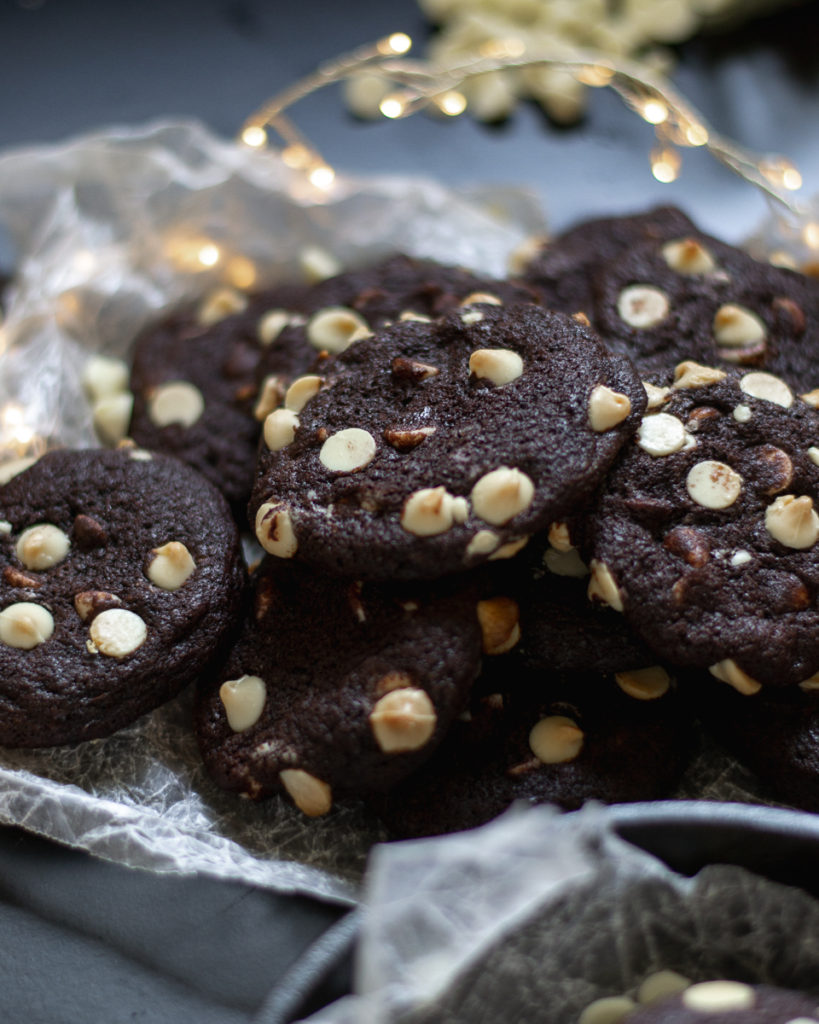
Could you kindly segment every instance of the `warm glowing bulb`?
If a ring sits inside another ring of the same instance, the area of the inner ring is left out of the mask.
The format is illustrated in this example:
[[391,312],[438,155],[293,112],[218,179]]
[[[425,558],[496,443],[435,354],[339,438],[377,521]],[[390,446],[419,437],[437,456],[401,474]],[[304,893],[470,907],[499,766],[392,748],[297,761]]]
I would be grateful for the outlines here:
[[799,171],[789,162],[781,158],[776,158],[763,163],[760,167],[761,172],[768,181],[775,186],[779,186],[791,191],[798,190],[802,185],[802,177]]
[[671,183],[677,179],[681,164],[681,159],[678,153],[672,149],[665,148],[657,150],[653,150],[650,156],[652,174],[659,181],[663,183]]
[[281,157],[286,166],[296,169],[304,168],[309,163],[310,157],[310,152],[304,145],[298,144],[292,144],[282,150]]
[[219,248],[215,244],[209,243],[200,248],[197,255],[199,263],[206,267],[213,267],[219,262],[221,255]]
[[335,173],[333,169],[326,165],[318,165],[309,174],[309,180],[315,187],[325,191],[330,188],[335,178]]
[[701,124],[692,123],[686,126],[684,133],[688,145],[695,147],[703,146],[707,144],[709,140],[709,135],[707,129]]
[[805,244],[812,249],[819,249],[819,223],[815,222],[811,222],[806,224],[802,232],[802,237]]
[[441,111],[448,116],[456,116],[462,113],[466,109],[467,103],[466,97],[461,93],[453,90],[445,93],[436,98],[435,102]]
[[578,72],[577,77],[580,82],[591,87],[603,87],[609,84],[613,77],[614,72],[605,67],[597,65],[590,65],[583,68]]
[[650,124],[657,125],[661,124],[667,120],[669,115],[668,108],[665,103],[657,99],[646,100],[641,109],[641,116]]
[[380,104],[379,109],[383,116],[392,119],[399,118],[403,113],[405,108],[404,103],[399,97],[392,95],[384,98]]
[[3,407],[2,414],[2,422],[4,427],[12,429],[17,428],[23,423],[24,411],[22,407],[16,403],[10,402]]
[[412,40],[410,36],[402,32],[398,32],[392,34],[378,44],[379,53],[388,54],[397,54],[399,55],[407,53],[412,47]]
[[261,126],[255,125],[250,125],[242,131],[241,139],[246,145],[252,148],[261,148],[265,146],[267,142],[267,133]]
[[235,287],[244,290],[252,288],[255,284],[257,279],[257,271],[255,266],[250,260],[243,256],[234,256],[227,263],[225,270],[227,280]]
[[802,177],[799,171],[794,167],[788,167],[783,171],[782,180],[782,184],[787,190],[794,191],[802,188]]

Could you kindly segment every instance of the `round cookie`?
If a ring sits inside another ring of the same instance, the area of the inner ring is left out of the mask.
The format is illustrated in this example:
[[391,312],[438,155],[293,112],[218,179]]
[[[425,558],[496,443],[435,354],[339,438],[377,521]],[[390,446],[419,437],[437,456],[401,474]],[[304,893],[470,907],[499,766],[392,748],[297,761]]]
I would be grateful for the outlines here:
[[329,812],[336,792],[359,793],[389,787],[429,757],[466,701],[480,664],[481,642],[476,589],[468,582],[436,587],[377,585],[323,576],[307,568],[267,559],[257,571],[253,610],[217,684],[201,689],[196,714],[196,730],[205,764],[218,786],[259,799],[285,791],[302,811],[311,817]]
[[507,308],[483,305],[448,315],[431,323],[405,322],[360,341],[291,385],[282,408],[267,418],[249,513],[262,547],[278,557],[295,557],[338,574],[374,579],[436,577],[514,553],[526,537],[585,503],[637,422],[647,397],[628,360],[610,356],[596,337],[575,320],[528,304]]
[[765,985],[749,985],[738,981],[716,980],[697,983],[670,997],[639,1008],[621,1019],[629,1024],[819,1024],[819,1000],[806,994]]
[[790,270],[756,261],[748,253],[695,231],[633,245],[596,273],[593,311],[588,315],[610,348],[630,356],[643,374],[659,373],[686,359],[712,365],[752,367],[779,375],[793,387],[806,392],[819,386],[819,282]]
[[616,261],[633,247],[644,241],[663,240],[692,233],[696,228],[686,215],[674,207],[663,206],[638,214],[588,220],[576,225],[538,248],[522,268],[522,276],[542,293],[542,303],[548,308],[568,313],[583,311],[590,318],[593,314],[593,280],[597,269]]
[[[434,759],[394,790],[371,801],[393,835],[400,837],[428,836],[475,827],[497,816],[515,800],[554,803],[565,809],[576,809],[589,799],[608,803],[655,799],[669,794],[679,779],[687,762],[691,736],[690,719],[667,672],[657,667],[612,677],[589,673],[569,673],[551,676],[517,674],[515,689],[510,691],[508,666],[501,660],[490,663],[478,683],[468,713],[456,721]],[[493,692],[493,684],[500,681],[505,690]]]
[[675,385],[660,396],[606,481],[597,507],[591,517],[591,596],[623,613],[636,634],[667,663],[706,668],[718,679],[748,693],[763,685],[788,686],[804,681],[819,671],[819,517],[813,507],[819,495],[819,417],[810,405],[796,397],[781,379],[762,372],[725,372],[687,362],[677,367]]
[[[294,310],[300,309],[304,287],[283,285],[249,297],[228,289],[214,293],[197,306],[178,311],[142,332],[135,344],[130,384],[135,399],[129,433],[141,446],[177,456],[199,471],[224,494],[238,514],[243,516],[250,489],[264,408],[257,414],[257,366],[272,333],[281,322],[304,321]],[[308,360],[294,356],[290,372],[295,375],[307,367]]]
[[236,617],[245,578],[237,532],[224,498],[197,473],[177,460],[127,447],[115,451],[63,450],[48,453],[0,490],[0,745],[30,747],[68,743],[108,735],[170,698],[215,660]]

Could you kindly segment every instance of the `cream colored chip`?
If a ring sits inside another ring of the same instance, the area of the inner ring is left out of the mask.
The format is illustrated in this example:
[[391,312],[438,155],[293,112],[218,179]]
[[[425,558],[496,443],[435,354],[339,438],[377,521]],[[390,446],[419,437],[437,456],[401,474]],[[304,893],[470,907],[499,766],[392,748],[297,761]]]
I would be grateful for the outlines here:
[[488,655],[496,655],[508,652],[519,642],[521,634],[519,623],[519,605],[512,599],[504,595],[477,602],[477,616],[481,628],[483,652]]
[[597,432],[605,432],[622,422],[629,414],[631,410],[631,404],[628,396],[615,391],[604,385],[598,385],[591,393],[588,406],[588,415],[591,428]]
[[716,264],[712,254],[701,242],[692,238],[685,238],[666,243],[662,249],[662,254],[668,266],[673,270],[684,275],[698,275],[710,273],[715,269]]
[[147,635],[147,626],[139,615],[125,609],[116,608],[103,611],[94,618],[89,629],[90,639],[99,652],[109,657],[122,658],[131,654],[145,642]]
[[752,397],[768,401],[786,408],[790,407],[795,399],[791,390],[785,382],[776,376],[760,371],[754,371],[743,376],[740,381],[741,390]]
[[299,252],[299,264],[307,280],[311,283],[315,283],[337,275],[341,272],[341,265],[337,259],[325,249],[319,246],[306,246]]
[[332,472],[348,473],[362,469],[374,459],[377,451],[376,441],[370,433],[360,428],[347,428],[332,435],[325,440],[319,452],[319,460],[325,468]]
[[437,718],[434,706],[429,696],[423,689],[407,686],[390,690],[376,702],[369,717],[370,726],[379,748],[386,753],[398,753],[418,750],[428,743],[436,730]]
[[294,439],[296,430],[300,422],[297,414],[289,409],[283,408],[272,411],[264,421],[263,435],[266,446],[271,451],[278,451],[290,444]]
[[476,310],[467,310],[460,315],[460,318],[463,324],[468,326],[483,321],[485,318],[483,312]]
[[750,407],[744,404],[739,404],[732,410],[732,415],[735,421],[739,423],[748,423],[752,418],[752,411]]
[[653,1003],[678,994],[688,988],[692,983],[690,979],[672,970],[663,970],[653,973],[646,977],[640,985],[637,992],[637,1001],[644,1005]]
[[204,398],[200,390],[188,381],[172,381],[159,386],[151,395],[148,402],[148,412],[150,420],[155,426],[160,427],[178,423],[185,427],[190,427],[200,419],[205,407]]
[[813,408],[819,409],[819,388],[800,395],[802,400]]
[[8,606],[0,612],[0,642],[18,649],[29,650],[49,639],[54,632],[54,621],[50,612],[40,605],[30,602],[18,602]]
[[257,512],[255,520],[255,531],[256,537],[264,550],[270,554],[283,558],[289,558],[294,556],[298,548],[298,543],[288,505],[272,500],[261,504]]
[[129,448],[128,453],[129,458],[135,461],[152,461],[153,457],[152,453],[146,450],[138,448]]
[[517,468],[501,467],[482,476],[473,487],[471,493],[472,505],[476,516],[494,526],[504,525],[531,506],[535,492],[534,484],[530,477]]
[[422,489],[410,495],[405,502],[402,511],[400,522],[404,530],[417,536],[434,536],[447,532],[462,516],[465,499],[456,497],[445,490],[444,486]]
[[709,672],[716,678],[728,684],[742,694],[750,696],[760,691],[763,686],[739,667],[733,659],[725,659],[709,667]]
[[543,235],[527,237],[510,252],[507,265],[511,274],[521,275],[525,272],[532,260],[537,256],[548,241],[547,237]]
[[488,557],[490,561],[508,559],[513,557],[528,544],[529,536],[525,536],[509,542],[500,547]]
[[591,579],[587,591],[589,599],[598,601],[612,608],[621,613],[624,607],[622,594],[616,583],[610,570],[605,563],[596,559],[592,559],[589,566],[591,573]]
[[680,451],[686,444],[687,436],[684,424],[675,416],[665,413],[654,413],[643,418],[637,435],[637,442],[640,448],[654,457],[663,457]]
[[730,557],[730,565],[734,567],[740,567],[747,564],[752,561],[753,558],[752,553],[744,549],[739,549]]
[[95,432],[101,443],[109,446],[113,446],[126,437],[133,411],[134,397],[129,391],[104,397],[95,402],[92,408],[92,421]]
[[345,307],[327,307],[318,311],[309,318],[306,327],[307,340],[314,348],[336,354],[343,351],[356,341],[371,336],[372,332],[366,320],[353,310]]
[[712,327],[715,340],[719,347],[732,348],[745,348],[757,345],[765,341],[767,337],[767,328],[763,321],[753,312],[743,307],[732,304],[727,304],[720,307],[715,314]]
[[306,375],[295,379],[290,385],[285,393],[284,402],[285,408],[296,413],[301,412],[306,404],[318,393],[323,383],[323,378],[313,375]]
[[268,415],[280,405],[285,393],[284,383],[280,377],[275,375],[269,375],[263,381],[254,411],[254,418],[260,422],[264,421]]
[[666,318],[670,309],[668,297],[662,290],[654,286],[645,284],[634,284],[622,290],[617,300],[617,310],[620,317],[631,326],[638,329],[645,329],[656,325]]
[[722,380],[726,377],[725,371],[700,364],[690,360],[686,360],[676,365],[674,372],[674,378],[673,389],[693,389],[712,385]]
[[581,752],[584,740],[584,734],[575,721],[565,716],[556,715],[541,719],[531,730],[529,736],[529,746],[536,758],[544,764],[564,763],[574,760]]
[[668,692],[670,685],[670,676],[662,666],[653,666],[646,668],[615,673],[615,679],[620,688],[629,696],[643,701],[658,699]]
[[404,322],[408,321],[412,322],[431,323],[432,321],[431,317],[411,310],[403,310],[399,316],[399,321]]
[[31,466],[38,460],[34,457],[28,457],[26,458],[16,459],[5,462],[0,465],[0,484],[4,484],[9,482],[13,478],[24,471]]
[[577,1024],[621,1024],[627,1020],[628,1015],[633,1012],[637,1004],[630,998],[626,996],[611,996],[598,999],[587,1006],[580,1015]]
[[560,552],[567,552],[574,549],[571,539],[568,524],[564,522],[553,522],[550,526],[548,532],[548,539],[550,546]]
[[660,387],[643,380],[643,385],[648,399],[647,406],[648,411],[661,407],[670,398],[671,392],[671,387]]
[[30,570],[41,571],[52,567],[65,559],[70,549],[70,538],[57,527],[51,524],[40,524],[26,529],[20,536],[15,547],[16,554],[21,563]]
[[690,986],[683,993],[681,999],[685,1007],[696,1012],[714,1014],[752,1009],[756,1001],[754,990],[749,985],[735,981],[722,980],[697,983]]
[[224,708],[228,724],[234,733],[244,732],[256,724],[261,716],[266,700],[266,684],[259,676],[244,675],[237,679],[224,682],[219,689],[219,696]]
[[301,769],[284,769],[279,774],[279,779],[296,806],[308,817],[316,817],[321,816],[329,812],[332,806],[332,791],[330,786],[325,782]]
[[12,524],[5,520],[0,520],[0,535],[6,535],[10,534],[13,530]]
[[503,304],[501,299],[495,294],[484,292],[473,292],[460,301],[460,305],[464,307],[476,304],[485,304],[499,306]]
[[261,316],[257,324],[257,337],[262,345],[268,346],[277,340],[281,332],[291,323],[291,314],[285,309],[271,309]]
[[813,446],[807,449],[807,454],[810,459],[814,464],[819,465],[819,447]]
[[201,325],[211,325],[227,317],[244,311],[247,306],[247,297],[235,289],[224,287],[216,290],[204,299],[198,308],[197,319]]
[[712,460],[707,460],[693,465],[686,478],[687,490],[693,501],[703,507],[716,510],[730,507],[737,499],[741,491],[743,481],[741,475],[724,463]]
[[182,542],[171,541],[156,549],[151,552],[153,557],[148,566],[147,574],[152,583],[164,590],[173,591],[178,589],[190,578],[196,567],[196,562],[188,549]]
[[804,550],[813,546],[819,538],[819,517],[813,507],[813,500],[809,496],[781,495],[765,511],[765,527],[769,534],[777,541],[790,548]]
[[521,356],[515,351],[508,349],[480,349],[471,353],[469,361],[469,371],[480,379],[486,379],[498,386],[507,384],[517,379],[522,375],[524,366]]
[[128,391],[129,371],[128,365],[121,359],[100,355],[92,355],[84,365],[81,379],[84,390],[91,402],[95,403],[101,399]]
[[98,612],[121,604],[120,598],[109,592],[89,590],[75,594],[73,603],[79,617],[85,622],[92,618]]
[[577,549],[571,548],[567,551],[560,551],[549,547],[543,557],[543,562],[548,571],[556,575],[580,579],[589,575],[590,571],[589,567],[582,559]]
[[470,557],[482,555],[489,555],[499,547],[500,539],[497,534],[490,530],[483,529],[477,532],[471,539],[466,550],[466,556]]

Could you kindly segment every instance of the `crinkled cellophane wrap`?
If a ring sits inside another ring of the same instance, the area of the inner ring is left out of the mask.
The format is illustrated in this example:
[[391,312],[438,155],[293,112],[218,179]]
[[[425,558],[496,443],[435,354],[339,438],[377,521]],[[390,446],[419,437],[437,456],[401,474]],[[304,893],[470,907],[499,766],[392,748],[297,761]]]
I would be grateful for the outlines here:
[[[143,128],[106,131],[62,145],[9,152],[0,157],[0,227],[10,234],[17,254],[17,271],[0,334],[0,462],[38,453],[47,445],[93,446],[91,415],[80,384],[82,365],[92,351],[125,357],[137,330],[175,304],[207,293],[232,275],[254,273],[258,285],[292,276],[306,247],[319,246],[347,266],[400,249],[502,275],[510,249],[543,226],[537,201],[526,191],[503,188],[454,192],[429,181],[401,179],[339,180],[328,194],[320,193],[273,155],[219,140],[194,123],[161,123]],[[204,774],[191,731],[189,693],[110,738],[52,750],[0,750],[0,820],[127,865],[161,871],[205,873],[344,902],[355,900],[369,847],[383,836],[377,824],[358,806],[338,807],[324,819],[308,821],[286,802],[273,799],[260,806],[219,791]],[[688,776],[680,795],[741,800],[756,799],[745,773],[725,759],[706,754]],[[197,257],[205,246],[218,245],[220,260],[208,270]]]

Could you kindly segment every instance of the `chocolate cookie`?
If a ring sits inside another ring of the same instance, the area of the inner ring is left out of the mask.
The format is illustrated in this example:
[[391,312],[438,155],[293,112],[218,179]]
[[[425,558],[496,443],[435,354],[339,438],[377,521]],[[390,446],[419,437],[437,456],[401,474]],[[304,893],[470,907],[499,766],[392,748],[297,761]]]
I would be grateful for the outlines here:
[[482,305],[428,323],[408,322],[395,325],[322,362],[315,374],[296,379],[286,394],[284,406],[267,417],[249,512],[262,548],[281,558],[296,557],[335,573],[373,579],[436,577],[513,553],[527,537],[585,502],[634,428],[645,403],[645,391],[628,360],[610,356],[596,337],[573,319],[528,304],[507,308]]
[[695,231],[633,245],[596,273],[595,298],[590,318],[610,348],[630,356],[645,375],[662,371],[687,358],[705,364],[763,369],[783,377],[792,387],[808,392],[819,385],[819,282],[792,271],[757,261],[743,251]]
[[819,671],[819,517],[813,506],[819,494],[819,416],[811,405],[796,397],[783,380],[764,372],[731,373],[686,362],[678,366],[673,387],[655,392],[638,434],[610,474],[591,520],[591,595],[624,614],[636,634],[662,658],[674,664],[709,668],[714,676],[748,693],[764,685],[787,686],[806,680]]
[[[573,810],[592,799],[608,803],[655,799],[668,794],[679,779],[687,761],[691,733],[690,722],[667,672],[658,667],[612,676],[584,673],[520,677],[513,691],[509,687],[511,674],[497,662],[478,683],[468,714],[456,721],[443,745],[430,762],[394,790],[371,801],[393,835],[405,837],[433,835],[474,827],[492,819],[517,799],[552,803]],[[505,692],[489,692],[493,681],[505,679]]]
[[311,816],[327,813],[337,792],[359,793],[391,786],[433,753],[454,716],[461,712],[479,668],[481,643],[476,594],[469,583],[435,587],[377,585],[325,577],[307,568],[268,559],[256,573],[254,609],[217,685],[201,690],[196,715],[196,729],[205,765],[219,786],[259,799],[285,791],[302,811]]
[[600,218],[582,222],[541,246],[522,268],[522,276],[542,293],[542,303],[550,309],[570,313],[584,311],[590,318],[593,314],[593,279],[598,268],[615,262],[630,249],[644,241],[661,241],[689,234],[697,229],[685,214],[673,207],[658,207],[643,213],[618,217]]
[[[265,346],[273,343],[283,324],[299,318],[303,288],[299,286],[281,286],[249,297],[228,289],[213,294],[197,306],[181,310],[145,330],[136,340],[130,384],[135,399],[129,434],[142,446],[177,456],[199,471],[224,494],[239,515],[243,516],[250,489],[264,408],[257,416],[257,367]],[[308,361],[297,357],[292,364],[292,374],[302,372]]]
[[50,452],[0,490],[0,745],[29,747],[61,744],[108,735],[170,698],[214,661],[236,616],[244,579],[236,529],[222,496],[189,467],[171,458],[128,447],[117,451],[65,450]]
[[738,981],[717,980],[693,984],[678,994],[637,1009],[622,1019],[630,1024],[819,1024],[819,1000],[806,994],[765,985],[749,985]]

